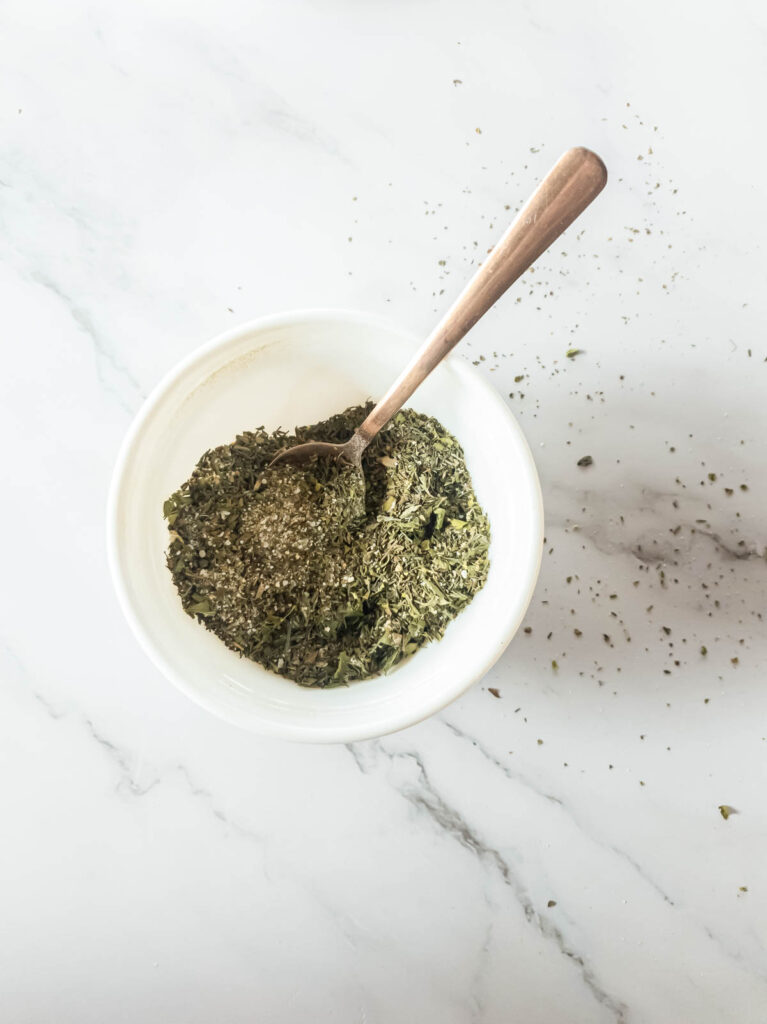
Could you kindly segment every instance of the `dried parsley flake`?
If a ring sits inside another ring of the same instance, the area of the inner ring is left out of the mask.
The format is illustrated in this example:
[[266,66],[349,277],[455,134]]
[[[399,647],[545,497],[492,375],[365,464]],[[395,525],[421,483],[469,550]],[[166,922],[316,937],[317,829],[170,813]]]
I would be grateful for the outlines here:
[[269,462],[281,447],[309,439],[344,442],[372,406],[352,408],[321,423],[296,430],[294,435],[260,429],[239,435],[233,443],[205,452],[188,480],[163,505],[171,536],[166,560],[185,610],[240,654],[304,686],[331,686],[384,673],[423,645],[442,636],[449,622],[469,603],[488,578],[490,525],[476,498],[460,444],[436,420],[407,409],[399,413],[363,454],[363,473],[320,459],[305,470],[282,464],[270,470]]

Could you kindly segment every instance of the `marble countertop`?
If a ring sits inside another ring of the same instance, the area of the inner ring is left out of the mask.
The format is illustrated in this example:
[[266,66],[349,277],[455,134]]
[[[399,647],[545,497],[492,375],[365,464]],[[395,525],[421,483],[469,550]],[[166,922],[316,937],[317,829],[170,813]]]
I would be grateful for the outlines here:
[[[0,409],[4,456],[0,665],[2,1019],[9,1024],[331,1022],[748,1024],[767,1020],[767,689],[766,582],[767,299],[764,286],[766,22],[763,5],[737,1],[713,16],[674,4],[444,2],[284,4],[10,0],[0,10],[0,291],[4,319]],[[525,626],[489,677],[437,717],[400,734],[348,747],[302,747],[261,740],[207,716],[168,685],[138,648],[114,600],[104,554],[104,501],[117,449],[132,417],[159,377],[195,346],[229,326],[269,312],[314,305],[363,308],[425,333],[559,152],[576,143],[594,147],[610,167],[608,190],[481,324],[463,346],[515,409],[537,458],[546,504],[547,540],[541,577]]]

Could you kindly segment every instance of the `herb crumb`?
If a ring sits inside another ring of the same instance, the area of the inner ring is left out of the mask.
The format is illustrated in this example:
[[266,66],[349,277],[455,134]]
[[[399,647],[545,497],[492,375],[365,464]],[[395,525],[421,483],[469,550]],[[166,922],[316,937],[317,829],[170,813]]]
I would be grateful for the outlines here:
[[335,686],[386,672],[423,645],[442,636],[447,625],[484,584],[488,570],[489,524],[475,497],[460,445],[437,421],[410,410],[399,412],[363,455],[364,472],[321,460],[305,470],[290,466],[269,466],[275,454],[293,440],[344,441],[369,412],[373,403],[350,409],[315,426],[296,429],[294,437],[261,429],[240,434],[233,443],[209,450],[201,457],[189,480],[165,502],[163,510],[171,535],[166,561],[186,612],[200,621],[234,651],[304,686]]

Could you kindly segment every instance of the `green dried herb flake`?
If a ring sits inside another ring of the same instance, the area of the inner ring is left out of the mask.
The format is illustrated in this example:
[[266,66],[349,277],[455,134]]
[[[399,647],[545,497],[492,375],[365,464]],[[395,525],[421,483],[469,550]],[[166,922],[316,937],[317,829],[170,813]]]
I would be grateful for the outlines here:
[[319,424],[297,429],[294,435],[257,429],[203,455],[189,479],[162,506],[171,534],[166,560],[185,610],[241,655],[305,686],[334,686],[386,672],[423,645],[442,636],[449,622],[468,604],[485,583],[489,567],[490,524],[475,497],[461,446],[437,421],[409,410],[401,411],[365,452],[362,472],[321,460],[304,469],[268,466],[275,453],[287,445],[312,438],[334,442],[345,440],[370,410],[370,406],[352,408]]

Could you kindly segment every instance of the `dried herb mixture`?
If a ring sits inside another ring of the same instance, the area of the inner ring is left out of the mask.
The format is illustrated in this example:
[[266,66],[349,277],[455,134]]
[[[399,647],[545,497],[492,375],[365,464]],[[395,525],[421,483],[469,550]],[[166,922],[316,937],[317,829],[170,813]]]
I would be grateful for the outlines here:
[[345,441],[368,412],[370,406],[352,408],[319,424],[297,429],[294,435],[260,430],[240,434],[233,443],[205,452],[190,477],[163,505],[171,536],[166,560],[185,609],[238,653],[302,685],[323,687],[361,679],[387,671],[427,642],[441,638],[447,625],[484,585],[488,572],[489,523],[476,499],[460,445],[435,419],[404,409],[373,442],[363,455],[363,473],[322,459],[303,469],[282,465],[269,469],[269,462],[281,447],[309,439]]

